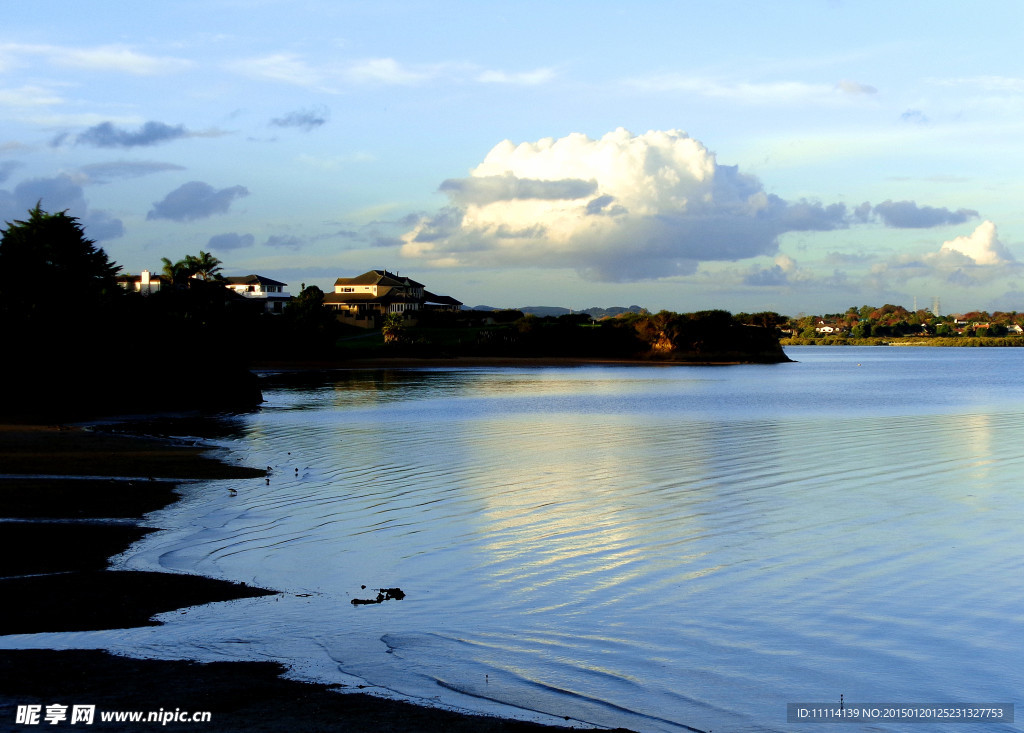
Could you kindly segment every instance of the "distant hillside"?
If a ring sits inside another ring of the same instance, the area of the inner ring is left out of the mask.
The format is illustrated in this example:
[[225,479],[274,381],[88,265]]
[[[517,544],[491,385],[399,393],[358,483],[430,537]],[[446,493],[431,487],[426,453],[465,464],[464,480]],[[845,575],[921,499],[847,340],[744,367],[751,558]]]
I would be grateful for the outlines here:
[[[549,316],[559,316],[574,313],[586,313],[596,320],[606,317],[619,315],[623,313],[646,313],[646,309],[636,305],[625,307],[615,307],[605,308],[595,307],[579,310],[574,310],[562,307],[552,306],[533,306],[514,308],[526,314],[532,314],[540,317]],[[483,305],[471,307],[470,310],[488,311],[505,310],[500,308]]]

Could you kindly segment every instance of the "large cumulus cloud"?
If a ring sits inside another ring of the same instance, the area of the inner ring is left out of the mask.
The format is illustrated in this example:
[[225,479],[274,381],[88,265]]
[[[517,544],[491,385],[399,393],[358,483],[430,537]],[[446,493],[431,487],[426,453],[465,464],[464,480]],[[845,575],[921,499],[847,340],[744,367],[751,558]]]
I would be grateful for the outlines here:
[[970,264],[983,266],[994,265],[1004,265],[1015,262],[1015,258],[998,238],[998,233],[995,224],[986,220],[975,229],[971,235],[960,236],[944,243],[939,252],[939,257],[947,258],[954,257],[966,257]]
[[907,254],[873,265],[869,277],[870,285],[875,288],[888,287],[896,281],[905,284],[909,281],[919,279],[960,287],[970,287],[1019,276],[1021,266],[1009,249],[999,240],[997,226],[987,219],[977,226],[971,234],[958,236],[943,243],[938,250],[918,255]]
[[740,172],[737,167],[720,165],[704,145],[679,130],[653,131],[637,136],[621,128],[595,140],[581,134],[515,145],[508,140],[496,146],[467,178],[444,181],[439,188],[450,198],[450,205],[434,215],[423,217],[403,237],[402,254],[444,265],[498,265],[572,267],[588,278],[605,281],[633,281],[693,273],[701,261],[738,260],[776,252],[778,235],[790,231],[829,230],[847,226],[850,217],[842,203],[829,206],[807,201],[791,203],[766,192],[758,179]]

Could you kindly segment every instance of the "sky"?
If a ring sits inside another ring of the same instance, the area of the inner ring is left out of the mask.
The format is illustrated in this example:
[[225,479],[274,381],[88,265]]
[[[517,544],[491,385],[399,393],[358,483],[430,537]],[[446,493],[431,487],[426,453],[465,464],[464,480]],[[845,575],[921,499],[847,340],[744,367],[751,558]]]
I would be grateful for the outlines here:
[[0,32],[0,221],[16,221],[39,201],[46,211],[68,211],[127,273],[205,250],[223,260],[225,275],[260,274],[288,283],[288,292],[381,268],[407,275],[468,305],[602,307],[824,314],[886,303],[952,312],[1024,309],[1024,59],[1019,49],[1024,3],[848,0],[613,2],[366,2],[279,0],[170,0],[160,3],[40,1],[5,5]]

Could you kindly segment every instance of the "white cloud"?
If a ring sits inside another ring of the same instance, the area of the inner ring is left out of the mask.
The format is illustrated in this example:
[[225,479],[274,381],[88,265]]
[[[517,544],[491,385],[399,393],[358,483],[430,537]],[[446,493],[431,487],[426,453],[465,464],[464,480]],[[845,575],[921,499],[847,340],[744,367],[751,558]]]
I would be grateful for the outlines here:
[[996,226],[990,221],[985,221],[974,230],[971,235],[958,237],[943,244],[940,250],[939,255],[954,253],[966,256],[976,265],[998,265],[1005,264],[1015,261],[1014,257],[998,239]]
[[421,220],[403,236],[403,256],[426,259],[437,265],[573,267],[588,278],[605,281],[643,280],[693,273],[701,261],[741,259],[775,253],[777,235],[787,231],[829,230],[847,225],[845,206],[802,202],[791,204],[764,191],[758,179],[721,164],[700,142],[677,130],[653,131],[637,136],[620,128],[596,140],[579,133],[517,145],[508,140],[496,145],[468,178],[445,181],[440,188],[451,199],[451,206]]
[[539,85],[551,81],[555,76],[554,70],[547,68],[540,68],[532,71],[513,73],[497,70],[489,70],[481,72],[476,79],[483,83],[491,83],[530,86]]
[[63,104],[64,100],[49,90],[37,86],[28,85],[13,89],[0,89],[0,106],[11,108],[31,108],[44,107]]
[[629,79],[626,84],[641,91],[658,93],[671,92],[681,92],[746,104],[784,104],[807,103],[830,104],[848,103],[851,97],[876,94],[876,88],[856,82],[844,81],[835,84],[811,83],[795,81],[761,82],[733,82],[681,74],[660,74],[646,77]]
[[437,67],[414,68],[400,63],[392,58],[375,58],[360,61],[353,64],[345,71],[345,76],[352,81],[359,83],[379,83],[405,85],[421,82],[431,78],[439,72]]
[[73,68],[97,71],[118,71],[129,74],[146,76],[173,73],[189,68],[193,65],[191,61],[179,58],[154,56],[137,52],[129,46],[119,45],[107,45],[90,48],[67,48],[53,45],[0,43],[0,55],[3,59],[4,66],[11,67],[21,64],[21,59],[27,56],[41,57],[53,65],[66,68]]
[[964,77],[927,80],[932,84],[938,86],[954,86],[967,87],[988,92],[1011,93],[1024,93],[1024,78],[993,76]]
[[262,78],[304,87],[319,87],[323,82],[322,76],[319,70],[309,65],[303,60],[292,54],[273,54],[265,57],[244,59],[229,63],[228,68],[233,71],[251,77]]
[[864,283],[866,289],[883,290],[893,287],[905,287],[909,281],[918,280],[931,283],[936,287],[954,287],[964,289],[990,285],[995,282],[1015,279],[1019,273],[1020,265],[1006,247],[999,241],[995,224],[990,221],[984,221],[969,235],[960,236],[945,242],[938,250],[922,254],[905,254],[872,265]]
[[860,95],[861,94],[875,94],[879,91],[875,87],[850,80],[842,80],[837,85],[838,90],[848,94]]
[[230,71],[254,78],[270,80],[336,94],[345,85],[367,85],[412,86],[443,80],[459,83],[473,83],[536,86],[551,81],[555,76],[554,69],[542,68],[520,72],[486,69],[471,63],[444,61],[432,63],[410,64],[391,57],[322,61],[315,64],[298,55],[290,53],[276,53],[265,56],[242,59],[230,62],[226,66]]

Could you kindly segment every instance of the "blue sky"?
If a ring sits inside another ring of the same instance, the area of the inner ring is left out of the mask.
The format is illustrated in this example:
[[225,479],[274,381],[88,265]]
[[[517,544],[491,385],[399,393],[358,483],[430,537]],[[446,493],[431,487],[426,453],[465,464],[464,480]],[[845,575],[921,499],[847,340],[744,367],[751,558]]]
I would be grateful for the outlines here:
[[0,220],[13,221],[41,198],[44,210],[68,210],[126,271],[133,272],[206,249],[224,261],[226,274],[259,273],[287,282],[292,292],[378,267],[401,272],[472,305],[644,306],[652,309],[831,313],[867,303],[929,306],[939,296],[944,313],[975,308],[1024,310],[1024,173],[1024,59],[1018,46],[1024,3],[889,2],[829,0],[761,2],[385,2],[371,3],[228,0],[84,3],[43,0],[6,6],[0,33]]

